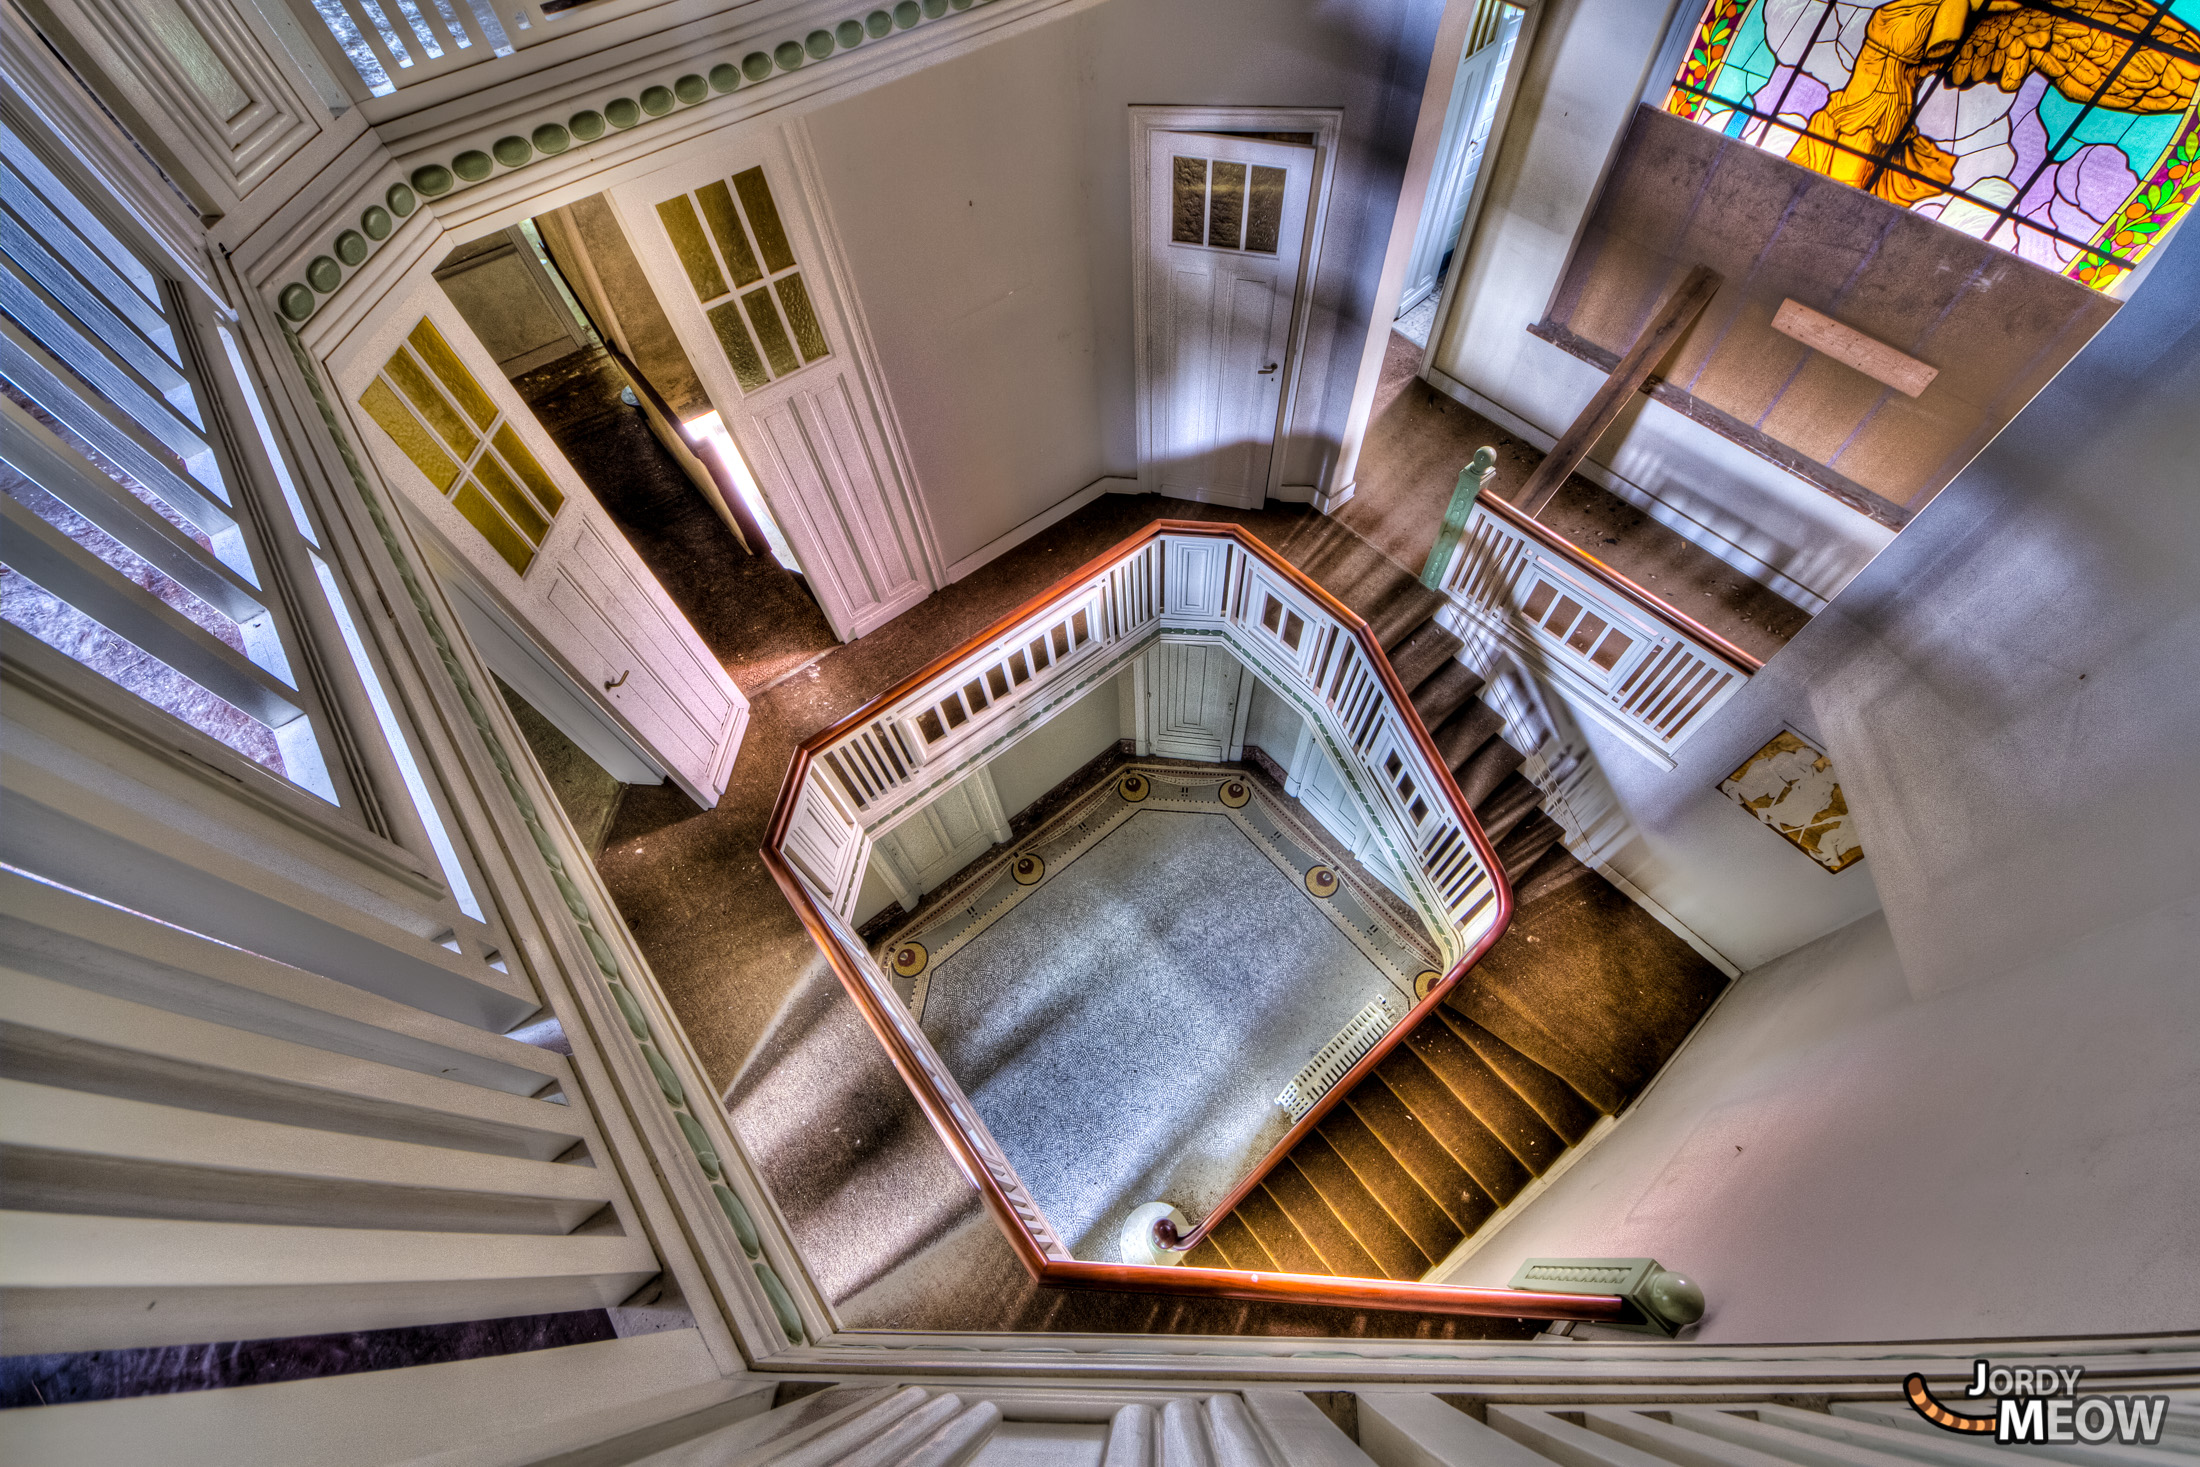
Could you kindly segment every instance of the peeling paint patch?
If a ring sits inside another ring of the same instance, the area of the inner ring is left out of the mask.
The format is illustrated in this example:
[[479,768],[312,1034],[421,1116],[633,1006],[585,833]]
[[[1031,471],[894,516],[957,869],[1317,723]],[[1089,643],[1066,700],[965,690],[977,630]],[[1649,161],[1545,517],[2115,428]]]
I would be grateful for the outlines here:
[[1863,858],[1854,823],[1828,757],[1799,735],[1784,729],[1719,785],[1719,790],[1830,872],[1839,872]]

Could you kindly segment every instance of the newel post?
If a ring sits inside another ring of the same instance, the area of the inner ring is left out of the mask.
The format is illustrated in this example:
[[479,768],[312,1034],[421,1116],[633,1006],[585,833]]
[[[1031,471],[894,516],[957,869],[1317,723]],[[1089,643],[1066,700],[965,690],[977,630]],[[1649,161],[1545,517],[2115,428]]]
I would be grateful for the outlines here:
[[1493,447],[1485,446],[1478,449],[1460,474],[1437,537],[1420,577],[1422,584],[1430,590],[1440,590],[1443,573],[1464,532],[1465,525],[1480,492],[1487,487],[1495,471],[1495,452]]

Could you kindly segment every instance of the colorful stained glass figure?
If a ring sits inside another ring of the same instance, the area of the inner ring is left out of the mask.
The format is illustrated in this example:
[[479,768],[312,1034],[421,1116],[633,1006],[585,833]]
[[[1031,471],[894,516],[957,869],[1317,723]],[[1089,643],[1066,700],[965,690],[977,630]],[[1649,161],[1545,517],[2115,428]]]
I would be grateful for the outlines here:
[[2200,196],[2200,0],[1709,0],[1666,104],[1669,110],[1921,213],[2096,288],[2115,287]]

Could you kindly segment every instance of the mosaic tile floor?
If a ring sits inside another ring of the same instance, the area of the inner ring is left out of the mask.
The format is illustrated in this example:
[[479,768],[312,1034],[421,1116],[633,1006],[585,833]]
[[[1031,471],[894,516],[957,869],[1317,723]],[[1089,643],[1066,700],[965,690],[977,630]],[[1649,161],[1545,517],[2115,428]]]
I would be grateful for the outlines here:
[[1397,901],[1343,857],[1275,791],[1237,769],[1139,763],[1117,771],[1014,849],[965,876],[954,899],[889,938],[879,951],[905,985],[922,1024],[1060,1233],[1079,1257],[1112,1261],[1123,1216],[1157,1196],[1202,1216],[1289,1126],[1275,1096],[1315,1051],[1380,991],[1410,1003],[1415,978],[1435,960]]

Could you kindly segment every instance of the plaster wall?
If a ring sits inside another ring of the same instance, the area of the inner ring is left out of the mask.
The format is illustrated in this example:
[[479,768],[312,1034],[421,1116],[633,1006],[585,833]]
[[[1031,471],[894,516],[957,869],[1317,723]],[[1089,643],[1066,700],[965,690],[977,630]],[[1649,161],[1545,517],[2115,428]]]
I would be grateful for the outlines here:
[[1284,468],[1285,485],[1323,484],[1340,441],[1441,6],[1436,0],[1345,0],[1313,7],[1276,0],[1216,0],[1193,8],[1163,0],[1108,0],[819,110],[806,121],[825,196],[947,561],[958,561],[1102,478],[1136,474],[1128,106],[1138,104],[1338,107],[1344,124]]
[[1117,685],[1132,677],[1128,668],[1092,690],[1000,755],[988,766],[1003,810],[1011,819],[1113,745],[1122,735],[1120,701]]
[[1711,1341],[1864,1340],[2077,1334],[2190,1328],[2200,1309],[2200,969],[2200,782],[2189,775],[2200,749],[2200,604],[2190,566],[2200,557],[2200,500],[2192,492],[2189,407],[2200,393],[2200,232],[2185,230],[2090,347],[1782,655],[1789,697],[1800,688],[1843,783],[1884,908],[1745,976],[1630,1116],[1464,1267],[1461,1282],[1499,1281],[1523,1255],[1650,1255],[1701,1278],[1714,1305],[1700,1336]]
[[1244,742],[1249,746],[1258,747],[1289,773],[1304,721],[1294,708],[1256,676],[1250,679],[1252,705],[1248,708]]
[[[1474,235],[1462,259],[1453,308],[1433,346],[1431,365],[1544,448],[1563,431],[1606,379],[1596,368],[1527,333],[1549,305],[1666,35],[1673,6],[1628,0],[1548,0],[1540,7],[1532,46]],[[1721,436],[1639,394],[1593,452],[1607,485],[1740,569],[1814,611],[1889,542],[1892,533]]]

